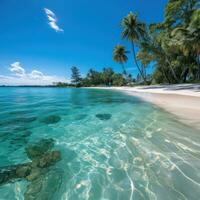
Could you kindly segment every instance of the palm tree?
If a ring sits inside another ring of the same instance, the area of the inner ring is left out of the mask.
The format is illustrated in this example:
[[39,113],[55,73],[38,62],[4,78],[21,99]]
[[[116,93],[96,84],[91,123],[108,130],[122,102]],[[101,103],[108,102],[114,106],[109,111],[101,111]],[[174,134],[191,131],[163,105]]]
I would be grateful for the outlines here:
[[198,78],[200,81],[200,33],[199,35],[200,31],[200,9],[197,9],[193,14],[191,18],[191,21],[188,28],[191,34],[193,44],[193,48],[195,52],[196,56],[197,63],[198,67]]
[[166,61],[166,54],[162,48],[161,47],[160,40],[158,36],[157,35],[153,35],[151,40],[144,42],[143,42],[139,45],[141,46],[140,50],[137,55],[137,58],[143,65],[148,66],[151,62],[155,62],[156,65],[155,65],[161,72],[163,76],[168,83],[171,83],[171,81],[169,77],[168,78],[167,68],[169,67],[167,62]]
[[172,32],[172,36],[174,37],[174,41],[173,41],[176,45],[181,50],[185,57],[186,56],[194,56],[198,67],[198,72],[197,77],[200,81],[200,65],[199,61],[200,49],[200,33],[199,35],[200,27],[199,29],[194,27],[195,26],[190,26],[187,28],[181,27],[175,28]]
[[127,78],[127,73],[125,69],[124,63],[126,63],[128,59],[127,55],[125,55],[129,52],[127,51],[126,51],[125,47],[121,45],[118,45],[114,48],[113,53],[113,60],[116,62],[121,64],[124,76]]
[[137,20],[137,16],[130,12],[122,21],[123,32],[122,33],[122,38],[126,39],[130,41],[132,45],[132,49],[134,58],[134,61],[140,74],[146,84],[146,80],[143,73],[142,72],[137,61],[135,49],[135,43],[137,43],[145,34],[145,24],[141,23]]

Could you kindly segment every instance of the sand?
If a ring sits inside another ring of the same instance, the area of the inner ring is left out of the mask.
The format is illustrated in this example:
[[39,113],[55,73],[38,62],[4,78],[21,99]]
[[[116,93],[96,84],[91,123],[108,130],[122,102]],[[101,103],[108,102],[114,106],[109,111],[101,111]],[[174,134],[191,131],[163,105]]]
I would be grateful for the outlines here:
[[142,100],[150,102],[156,105],[173,114],[177,117],[177,119],[184,123],[189,125],[200,130],[200,84],[179,84],[178,85],[174,85],[152,86],[129,87],[97,87],[95,88],[102,89],[106,89],[119,90],[127,93],[131,95],[136,96],[142,99]]

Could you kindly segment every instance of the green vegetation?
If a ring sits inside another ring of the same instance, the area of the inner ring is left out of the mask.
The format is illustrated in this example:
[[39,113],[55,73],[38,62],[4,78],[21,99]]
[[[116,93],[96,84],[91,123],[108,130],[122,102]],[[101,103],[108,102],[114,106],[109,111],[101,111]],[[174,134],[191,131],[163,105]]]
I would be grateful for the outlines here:
[[73,83],[76,87],[80,85],[81,79],[80,73],[78,68],[75,66],[74,65],[71,69],[72,73],[71,78],[72,85]]
[[125,78],[122,74],[118,73],[115,73],[112,68],[105,68],[100,72],[96,71],[92,69],[91,68],[84,79],[82,79],[80,86],[86,86],[84,87],[95,86],[121,86],[126,85],[127,82]]
[[127,62],[128,58],[126,54],[129,52],[127,51],[126,51],[125,47],[121,45],[117,45],[114,49],[113,54],[113,60],[116,62],[121,64],[124,76],[127,78],[127,74],[124,64],[125,63]]
[[[174,83],[197,82],[200,80],[200,9],[199,0],[169,0],[165,9],[165,17],[163,22],[148,25],[139,21],[136,14],[130,13],[122,20],[122,38],[131,42],[134,60],[136,67],[138,68],[139,74],[142,78],[144,83],[147,83],[147,78],[145,74],[145,69],[149,66],[154,66],[154,71],[150,80],[151,83]],[[135,46],[139,49],[136,55]]]
[[138,21],[136,14],[135,16],[132,12],[129,14],[123,19],[122,24],[123,29],[122,36],[123,39],[126,39],[131,42],[133,55],[135,64],[136,65],[141,77],[142,77],[145,83],[146,83],[146,80],[144,74],[141,69],[141,68],[138,63],[136,56],[135,45],[136,44],[145,36],[145,24]]
[[85,78],[83,78],[80,76],[79,69],[76,67],[72,67],[71,70],[72,73],[71,78],[71,83],[61,83],[63,82],[54,83],[55,86],[60,87],[83,87],[102,86],[122,86],[133,83],[135,81],[130,74],[125,76],[126,71],[124,74],[114,72],[112,68],[108,67],[109,68],[102,68],[104,69],[100,72],[92,69],[91,68],[88,72]]
[[[134,64],[137,68],[139,72],[137,76],[136,81],[141,84],[169,83],[170,84],[177,83],[196,82],[200,82],[200,5],[199,0],[169,0],[165,8],[164,19],[161,23],[146,24],[140,21],[137,15],[131,12],[121,21],[122,31],[122,38],[130,42],[133,56]],[[128,60],[128,51],[124,45],[117,45],[113,51],[113,60],[121,65],[122,69],[122,74],[116,73],[110,68],[104,68],[102,72],[100,72],[90,69],[86,77],[81,79],[78,67],[71,67],[72,72],[71,84],[57,83],[58,87],[74,86],[78,87],[85,86],[87,87],[92,86],[99,86],[103,85],[108,86],[116,86],[131,85],[134,81],[131,74],[127,74],[127,71],[125,65]],[[146,76],[146,69],[153,66],[154,69],[151,75]]]

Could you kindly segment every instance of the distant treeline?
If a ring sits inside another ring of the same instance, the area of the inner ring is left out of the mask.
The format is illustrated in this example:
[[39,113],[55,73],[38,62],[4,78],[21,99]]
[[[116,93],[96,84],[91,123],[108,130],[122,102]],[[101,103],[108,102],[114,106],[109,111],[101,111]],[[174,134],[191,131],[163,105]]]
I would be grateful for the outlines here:
[[56,83],[56,86],[61,87],[74,87],[72,86],[81,87],[101,86],[121,86],[129,84],[129,85],[136,81],[134,80],[130,74],[126,78],[123,74],[114,72],[112,68],[105,68],[101,71],[100,72],[92,69],[89,70],[85,78],[83,78],[81,77],[79,69],[77,67],[73,66],[71,69],[72,73],[71,78],[71,83],[64,83],[60,82]]

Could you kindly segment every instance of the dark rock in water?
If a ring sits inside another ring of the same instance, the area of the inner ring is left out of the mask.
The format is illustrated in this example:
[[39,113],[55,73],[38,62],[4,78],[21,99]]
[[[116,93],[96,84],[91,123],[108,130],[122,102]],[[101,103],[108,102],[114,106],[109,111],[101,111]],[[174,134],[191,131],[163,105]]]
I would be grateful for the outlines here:
[[45,168],[55,164],[57,162],[61,159],[61,155],[59,151],[51,151],[53,152],[48,152],[43,155],[38,161],[38,162],[37,166],[41,168]]
[[22,137],[28,137],[33,133],[31,131],[27,130],[22,133]]
[[32,181],[38,178],[43,174],[45,173],[44,170],[40,169],[42,168],[35,167],[33,168],[32,169],[29,175],[27,177],[26,175],[26,180],[31,181]]
[[113,116],[110,114],[98,114],[95,116],[101,120],[108,120]]
[[26,151],[27,155],[31,160],[36,159],[39,157],[40,157],[47,152],[53,148],[54,144],[54,140],[52,139],[43,139],[41,140],[37,143],[33,145],[28,145],[30,146],[26,147]]
[[30,174],[31,170],[31,166],[28,164],[27,164],[23,166],[18,166],[16,169],[16,174],[17,178],[24,178]]
[[24,200],[33,200],[40,199],[38,198],[43,186],[42,184],[43,180],[46,177],[43,175],[38,176],[37,178],[30,182],[30,184],[28,185],[24,195]]
[[6,168],[1,168],[0,171],[0,185],[5,184],[16,178],[15,170],[14,169],[13,171],[14,167],[4,167]]
[[57,169],[53,169],[43,174],[42,174],[32,181],[31,182],[28,186],[26,192],[25,190],[24,199],[27,200],[44,200],[57,199],[61,199],[57,197],[56,196],[56,195],[60,188],[62,183],[63,171],[59,169],[55,168]]
[[10,166],[4,167],[0,169],[0,185],[8,183],[20,178],[25,178],[30,172],[30,163],[25,163],[27,164],[22,164]]
[[[40,199],[44,200],[46,199],[48,200],[52,198],[59,189],[62,182],[63,175],[61,171],[53,170],[49,167],[56,164],[61,158],[61,153],[58,151],[50,151],[54,144],[54,139],[43,139],[37,143],[26,148],[27,153],[29,157],[34,161],[27,163],[21,164],[4,167],[0,169],[0,185],[5,184],[16,181],[16,180],[25,179],[30,182],[25,193],[24,198],[26,200]],[[55,199],[59,199],[56,196]],[[48,189],[51,188],[51,190]]]
[[50,124],[54,124],[59,122],[61,119],[61,117],[56,115],[51,115],[49,116],[44,118],[40,120],[42,123]]

